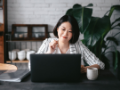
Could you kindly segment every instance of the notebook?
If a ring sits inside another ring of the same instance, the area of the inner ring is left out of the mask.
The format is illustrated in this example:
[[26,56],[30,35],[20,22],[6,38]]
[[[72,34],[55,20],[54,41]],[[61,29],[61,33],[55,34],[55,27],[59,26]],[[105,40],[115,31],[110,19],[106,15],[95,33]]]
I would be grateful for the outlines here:
[[80,80],[80,75],[81,59],[81,55],[79,54],[32,54],[30,55],[31,71],[31,81],[34,82],[79,82]]
[[20,82],[31,73],[30,72],[28,69],[20,69],[14,72],[6,72],[8,73],[4,72],[1,74],[0,75],[0,81],[4,81],[13,82]]

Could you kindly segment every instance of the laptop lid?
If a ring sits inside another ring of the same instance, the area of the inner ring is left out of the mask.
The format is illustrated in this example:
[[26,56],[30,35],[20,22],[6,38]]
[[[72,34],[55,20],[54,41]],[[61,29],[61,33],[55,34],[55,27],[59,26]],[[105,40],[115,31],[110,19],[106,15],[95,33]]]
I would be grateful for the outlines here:
[[80,75],[81,55],[79,54],[32,54],[30,55],[31,71],[31,81],[34,82],[55,82],[53,81],[58,82],[67,82],[80,81]]

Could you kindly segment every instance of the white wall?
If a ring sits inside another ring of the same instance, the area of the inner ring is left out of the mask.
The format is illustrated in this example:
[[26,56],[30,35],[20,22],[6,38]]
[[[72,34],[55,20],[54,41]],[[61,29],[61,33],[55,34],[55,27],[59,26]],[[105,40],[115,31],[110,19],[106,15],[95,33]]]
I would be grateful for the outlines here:
[[[48,24],[49,26],[49,31],[52,31],[53,29],[53,28],[61,16],[63,16],[67,10],[73,6],[74,4],[78,3],[84,6],[90,3],[92,3],[94,4],[93,11],[93,16],[102,17],[105,13],[105,12],[109,10],[112,5],[116,4],[120,4],[120,0],[8,0],[8,25],[9,29],[7,30],[11,31],[11,24]],[[119,15],[116,13],[113,18],[114,19],[118,17]]]
[[[84,6],[90,3],[93,3],[93,16],[100,17],[102,17],[105,13],[105,12],[109,10],[112,5],[120,4],[120,0],[7,0],[8,2],[8,30],[10,33],[11,29],[11,25],[14,24],[46,24],[50,25],[48,27],[49,32],[51,32],[56,24],[60,17],[64,15],[68,9],[72,7],[73,5],[77,3],[82,5]],[[34,46],[30,46],[31,45],[29,41],[27,44],[26,43],[25,45],[24,42],[20,45],[23,45],[22,48],[26,48],[24,46],[27,45],[28,46],[27,48],[34,47],[35,47],[37,52],[37,49],[40,46],[40,44],[38,41]],[[111,21],[114,21],[118,16],[119,18],[119,12],[115,12],[111,19]],[[17,44],[17,47],[19,47],[19,44]],[[113,35],[113,32],[109,33],[111,34],[112,33]],[[38,47],[36,48],[36,45]],[[12,46],[14,46],[13,44]]]

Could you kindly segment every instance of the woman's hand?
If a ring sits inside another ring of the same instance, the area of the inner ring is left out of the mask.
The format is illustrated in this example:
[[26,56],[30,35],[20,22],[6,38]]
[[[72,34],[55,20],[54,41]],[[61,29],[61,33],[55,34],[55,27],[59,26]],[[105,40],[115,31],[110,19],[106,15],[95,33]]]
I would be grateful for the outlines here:
[[95,67],[96,68],[100,69],[100,66],[98,64],[94,64],[94,65],[84,67],[86,66],[82,65],[81,66],[81,73],[86,73],[87,72],[87,68]]
[[56,46],[58,43],[59,42],[55,40],[49,43],[49,48],[47,52],[48,53],[53,53],[55,50]]
[[86,73],[87,71],[87,67],[86,67],[83,65],[81,65],[81,73]]

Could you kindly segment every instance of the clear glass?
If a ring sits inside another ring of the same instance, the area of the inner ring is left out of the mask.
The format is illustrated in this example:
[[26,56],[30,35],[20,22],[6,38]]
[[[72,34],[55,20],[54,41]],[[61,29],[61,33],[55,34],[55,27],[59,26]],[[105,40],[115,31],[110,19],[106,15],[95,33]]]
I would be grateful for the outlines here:
[[33,27],[32,30],[32,37],[37,38],[44,37],[45,35],[45,27]]
[[16,28],[15,36],[13,37],[18,38],[27,38],[28,32],[28,28],[24,26],[25,27],[16,27]]

